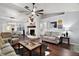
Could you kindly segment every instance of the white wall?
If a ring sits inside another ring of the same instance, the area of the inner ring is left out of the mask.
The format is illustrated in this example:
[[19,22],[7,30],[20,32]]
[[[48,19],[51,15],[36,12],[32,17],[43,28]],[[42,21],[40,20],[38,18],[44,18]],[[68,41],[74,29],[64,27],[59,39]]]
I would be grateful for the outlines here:
[[42,22],[47,22],[45,21],[49,22],[48,21],[50,22],[55,20],[62,19],[63,21],[63,23],[64,27],[69,28],[69,32],[70,38],[71,43],[75,43],[79,44],[79,12],[69,12],[65,13],[64,15],[62,15],[51,17],[44,19],[43,18],[44,21]]
[[2,23],[0,21],[0,32],[2,32]]
[[[78,36],[79,35],[79,23],[78,22],[79,22],[79,12],[68,12],[63,15],[60,15],[60,16],[54,16],[54,17],[52,16],[52,17],[49,17],[44,19],[40,19],[40,18],[35,19],[37,20],[37,25],[38,27],[37,27],[37,34],[40,34],[43,33],[43,31],[45,31],[45,29],[49,29],[50,28],[50,25],[49,24],[50,21],[53,21],[58,19],[63,19],[63,24],[64,24],[64,27],[69,27],[69,30],[71,31],[71,33],[69,33],[70,37],[71,37],[71,41],[72,43],[79,43],[79,36]],[[15,10],[10,10],[10,9],[1,9],[1,11],[0,11],[0,15],[2,15],[0,16],[0,21],[1,23],[0,23],[0,32],[5,31],[5,28],[7,23],[6,21],[9,21],[9,22],[12,21],[11,19],[8,18],[8,16],[12,16],[16,18],[16,21],[15,22],[19,21],[25,24],[24,25],[26,28],[25,28],[25,31],[27,31],[27,22],[26,22],[28,18],[27,18],[27,15],[21,14],[17,12]],[[41,24],[41,26],[43,30],[41,30],[40,26],[38,25]],[[5,15],[2,13],[5,12]],[[2,18],[1,16],[3,16]],[[42,20],[44,21],[42,22]],[[2,22],[4,22],[3,24]],[[48,20],[46,21],[46,20]],[[74,8],[75,9],[75,8]],[[70,10],[70,9],[69,9]],[[7,16],[7,17],[6,16]],[[21,21],[20,20],[21,20]],[[40,20],[41,20],[41,21]],[[26,23],[25,22],[26,22]],[[40,23],[39,23],[40,22]],[[39,28],[40,28],[40,29]],[[41,31],[40,31],[41,30]]]

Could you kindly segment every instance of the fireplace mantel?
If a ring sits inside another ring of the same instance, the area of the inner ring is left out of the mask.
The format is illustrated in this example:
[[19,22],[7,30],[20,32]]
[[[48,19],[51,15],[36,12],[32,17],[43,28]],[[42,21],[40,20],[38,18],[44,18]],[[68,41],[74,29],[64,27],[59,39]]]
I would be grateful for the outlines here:
[[29,28],[36,28],[36,26],[26,26]]

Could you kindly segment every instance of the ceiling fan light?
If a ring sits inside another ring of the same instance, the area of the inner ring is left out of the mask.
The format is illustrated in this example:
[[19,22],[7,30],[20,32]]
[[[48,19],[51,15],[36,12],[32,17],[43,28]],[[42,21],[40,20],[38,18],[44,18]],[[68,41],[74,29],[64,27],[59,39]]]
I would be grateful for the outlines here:
[[35,12],[32,12],[33,15],[35,15]]
[[35,12],[36,11],[34,7],[33,12]]

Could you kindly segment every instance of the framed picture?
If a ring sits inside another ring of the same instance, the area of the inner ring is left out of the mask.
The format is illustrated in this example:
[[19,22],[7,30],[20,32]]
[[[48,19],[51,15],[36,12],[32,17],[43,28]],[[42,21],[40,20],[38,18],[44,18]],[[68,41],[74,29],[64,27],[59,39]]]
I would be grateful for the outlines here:
[[63,21],[62,19],[59,19],[57,22],[58,29],[62,29],[63,27],[63,23],[62,25]]
[[53,28],[57,28],[57,22],[55,21],[53,22],[51,22],[51,24]]
[[63,27],[62,23],[61,25],[58,25],[58,29],[62,29]]

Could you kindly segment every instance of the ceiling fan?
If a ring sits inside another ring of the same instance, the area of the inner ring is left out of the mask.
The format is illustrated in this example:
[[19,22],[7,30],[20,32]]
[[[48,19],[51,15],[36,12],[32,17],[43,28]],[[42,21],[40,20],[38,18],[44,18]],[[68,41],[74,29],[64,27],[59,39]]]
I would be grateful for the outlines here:
[[[38,11],[35,3],[32,3],[32,5],[33,7],[31,11],[30,7],[26,6],[24,8],[28,10],[27,12],[27,16],[28,14],[32,14],[32,16],[35,15],[39,16],[40,14],[45,16],[45,17],[50,16],[55,16],[64,14],[64,12],[59,12],[47,14],[44,13],[44,9],[39,9]],[[24,12],[26,12],[25,10]],[[46,16],[46,15],[47,15],[48,16]]]
[[31,13],[33,15],[37,15],[38,17],[41,13],[42,15],[44,10],[43,9],[37,10],[35,3],[32,3],[33,9],[32,10],[27,6],[23,7],[31,12],[29,14]]
[[13,16],[6,16],[0,15],[0,18],[4,18],[3,19],[5,18],[10,19],[17,19]]

